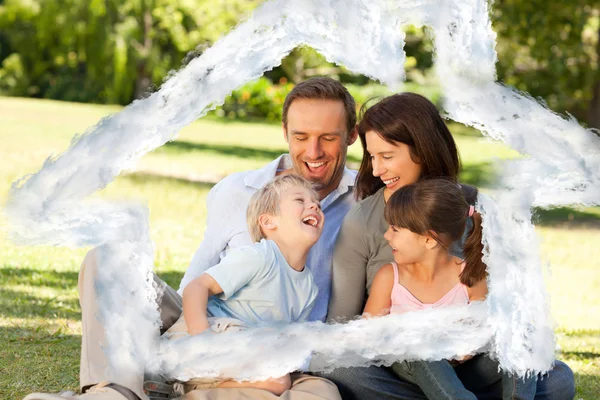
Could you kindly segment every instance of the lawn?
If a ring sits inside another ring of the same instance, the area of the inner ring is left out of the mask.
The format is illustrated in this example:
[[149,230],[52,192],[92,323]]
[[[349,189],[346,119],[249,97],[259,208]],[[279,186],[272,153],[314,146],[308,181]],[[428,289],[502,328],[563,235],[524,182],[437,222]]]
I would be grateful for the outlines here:
[[[120,200],[133,198],[147,204],[150,210],[151,234],[156,250],[155,271],[175,289],[203,235],[206,215],[205,202],[207,193],[215,182],[232,172],[260,167],[286,150],[279,125],[222,121],[213,118],[199,121],[183,129],[177,140],[143,157],[134,171],[122,175],[96,196]],[[0,399],[19,399],[33,390],[77,390],[81,325],[76,287],[79,265],[87,249],[73,249],[49,247],[17,247],[6,240],[6,220],[0,216],[0,390]],[[600,245],[600,208],[562,208],[552,210],[538,210],[536,217],[542,256],[552,267],[547,280],[560,351],[557,358],[567,362],[576,372],[577,399],[596,400],[600,394]],[[0,97],[0,203],[5,204],[11,183],[23,175],[37,171],[48,156],[65,150],[74,134],[83,132],[105,115],[119,111],[118,107],[75,104],[58,102]],[[459,146],[464,166],[462,180],[488,190],[492,187],[495,168],[493,160],[517,156],[513,151],[457,124],[450,124]],[[350,148],[349,164],[356,167],[361,155],[360,144]]]

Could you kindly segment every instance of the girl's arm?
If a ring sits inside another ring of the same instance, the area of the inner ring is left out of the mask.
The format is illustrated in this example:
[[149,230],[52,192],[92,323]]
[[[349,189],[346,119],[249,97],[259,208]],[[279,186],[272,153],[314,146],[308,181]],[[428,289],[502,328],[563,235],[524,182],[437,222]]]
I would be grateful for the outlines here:
[[332,286],[327,318],[328,321],[347,320],[361,314],[366,290],[366,283],[367,277],[366,273],[369,250],[365,237],[367,233],[365,229],[366,222],[359,204],[355,204],[350,210],[344,219],[339,232],[334,249],[332,267]]
[[387,315],[391,307],[391,294],[394,282],[394,273],[392,264],[386,264],[379,269],[375,276],[371,287],[371,291],[369,296],[363,313],[363,317],[367,318],[369,317]]
[[484,300],[486,297],[488,292],[487,283],[487,279],[482,279],[473,286],[468,288],[469,301],[475,301]]
[[190,282],[185,288],[183,294],[183,312],[189,335],[199,334],[209,328],[209,324],[207,314],[207,304],[209,296],[219,294],[223,292],[221,287],[214,278],[205,273],[199,277]]

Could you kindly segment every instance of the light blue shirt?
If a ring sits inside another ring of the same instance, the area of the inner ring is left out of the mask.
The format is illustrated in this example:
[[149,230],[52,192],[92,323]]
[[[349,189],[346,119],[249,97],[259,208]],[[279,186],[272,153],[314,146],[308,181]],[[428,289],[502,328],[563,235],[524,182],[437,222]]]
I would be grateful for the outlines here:
[[275,242],[263,239],[258,243],[233,249],[215,266],[208,269],[205,273],[213,277],[223,290],[223,293],[209,298],[207,309],[211,316],[218,317],[236,318],[250,325],[277,322],[301,322],[307,320],[316,300],[318,289],[308,268],[298,271],[289,265]]
[[[211,267],[219,263],[231,249],[252,244],[246,221],[246,209],[252,195],[259,189],[275,177],[278,171],[293,168],[289,155],[285,154],[260,169],[235,173],[225,178],[212,188],[207,199],[207,222],[203,240],[195,254],[181,282],[178,291],[181,295],[186,285]],[[321,237],[308,254],[307,265],[319,290],[314,307],[309,317],[310,321],[325,320],[331,290],[332,260],[334,246],[343,218],[354,203],[353,190],[356,172],[345,168],[343,176],[337,188],[321,201],[322,208],[326,218]]]

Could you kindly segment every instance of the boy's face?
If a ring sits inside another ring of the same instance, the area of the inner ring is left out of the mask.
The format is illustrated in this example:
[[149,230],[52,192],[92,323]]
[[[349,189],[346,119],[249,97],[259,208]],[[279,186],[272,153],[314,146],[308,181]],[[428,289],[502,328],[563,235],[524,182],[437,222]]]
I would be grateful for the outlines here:
[[273,221],[277,226],[278,234],[288,238],[292,238],[301,242],[313,244],[317,242],[321,234],[324,222],[324,215],[321,209],[320,203],[312,191],[302,187],[291,187],[282,193],[279,206],[279,215],[273,217]]

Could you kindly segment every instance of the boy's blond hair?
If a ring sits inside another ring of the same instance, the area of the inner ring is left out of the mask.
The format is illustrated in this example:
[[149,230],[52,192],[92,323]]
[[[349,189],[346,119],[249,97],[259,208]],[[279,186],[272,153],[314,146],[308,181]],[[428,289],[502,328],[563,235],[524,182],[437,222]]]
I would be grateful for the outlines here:
[[311,183],[302,177],[292,174],[276,177],[259,190],[251,197],[246,214],[248,227],[251,238],[253,242],[259,242],[261,239],[266,238],[260,226],[259,221],[260,215],[265,214],[276,216],[279,215],[281,198],[282,193],[292,187],[299,186],[310,190],[318,198],[317,194],[312,187]]

